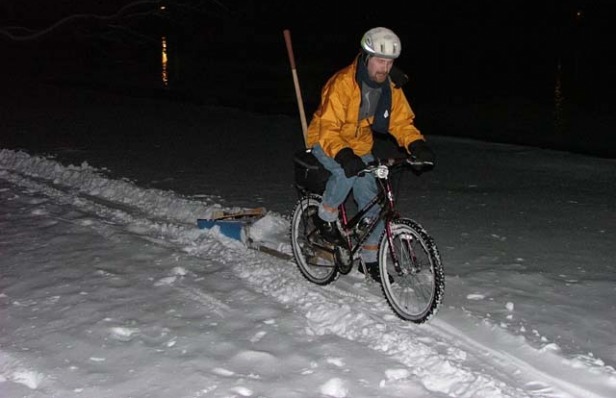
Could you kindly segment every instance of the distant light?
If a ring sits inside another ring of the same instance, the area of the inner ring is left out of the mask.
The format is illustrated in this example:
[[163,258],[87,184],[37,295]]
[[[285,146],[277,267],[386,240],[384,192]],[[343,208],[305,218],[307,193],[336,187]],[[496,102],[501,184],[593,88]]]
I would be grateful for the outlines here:
[[167,87],[169,83],[168,76],[168,68],[167,45],[167,40],[165,36],[162,36],[161,39],[162,54],[161,55],[161,77],[163,85],[163,86]]

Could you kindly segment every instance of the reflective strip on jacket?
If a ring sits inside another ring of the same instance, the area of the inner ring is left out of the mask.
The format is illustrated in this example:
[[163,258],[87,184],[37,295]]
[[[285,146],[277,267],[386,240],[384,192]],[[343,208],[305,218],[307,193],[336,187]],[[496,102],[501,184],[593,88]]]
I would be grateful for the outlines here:
[[[359,114],[361,98],[361,89],[356,79],[357,57],[352,64],[339,71],[330,78],[322,89],[320,105],[314,114],[307,131],[307,147],[313,147],[318,142],[328,156],[333,157],[342,149],[346,147],[351,147],[356,155],[362,156],[370,152],[373,146],[373,138],[370,126],[373,122],[374,116],[359,121]],[[389,132],[401,147],[407,148],[410,143],[424,137],[413,123],[415,116],[402,89],[396,88],[390,81],[392,96],[392,106],[389,124]]]

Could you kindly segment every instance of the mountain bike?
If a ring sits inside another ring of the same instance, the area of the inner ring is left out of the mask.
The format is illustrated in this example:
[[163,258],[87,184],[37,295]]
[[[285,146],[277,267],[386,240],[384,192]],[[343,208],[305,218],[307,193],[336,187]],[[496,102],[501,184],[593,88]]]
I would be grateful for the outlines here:
[[[396,158],[378,159],[370,164],[358,175],[369,174],[375,175],[379,188],[377,195],[367,204],[352,215],[347,201],[340,205],[337,224],[345,245],[333,245],[320,238],[319,231],[314,222],[322,195],[323,186],[312,189],[298,179],[296,171],[296,183],[299,199],[293,211],[290,232],[293,256],[301,274],[310,282],[320,285],[326,285],[336,280],[339,276],[348,274],[356,264],[361,268],[365,277],[369,279],[369,273],[360,255],[363,243],[377,226],[379,221],[384,221],[384,230],[379,240],[377,257],[381,282],[381,290],[389,306],[399,318],[419,324],[428,320],[436,313],[442,302],[445,288],[443,264],[435,241],[420,224],[409,218],[401,217],[397,210],[391,180],[392,172],[405,167],[410,167],[417,171],[430,165],[402,157]],[[375,206],[380,206],[379,215],[371,219],[364,216]]]

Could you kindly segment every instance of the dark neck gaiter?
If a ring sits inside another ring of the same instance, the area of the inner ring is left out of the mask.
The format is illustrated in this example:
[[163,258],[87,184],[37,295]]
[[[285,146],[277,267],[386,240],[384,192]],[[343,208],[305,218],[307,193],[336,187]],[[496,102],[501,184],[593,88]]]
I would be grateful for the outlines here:
[[388,134],[389,130],[389,118],[391,111],[391,89],[389,79],[382,83],[375,82],[370,79],[368,73],[363,57],[358,57],[357,74],[357,79],[358,83],[362,89],[362,102],[365,90],[364,85],[370,87],[367,89],[380,89],[381,92],[379,100],[374,113],[374,121],[371,127],[374,132],[384,134]]

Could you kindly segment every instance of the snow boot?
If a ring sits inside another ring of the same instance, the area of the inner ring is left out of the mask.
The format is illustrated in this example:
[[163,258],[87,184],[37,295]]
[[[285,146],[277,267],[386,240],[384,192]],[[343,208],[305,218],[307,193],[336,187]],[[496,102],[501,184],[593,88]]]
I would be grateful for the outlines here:
[[343,237],[338,228],[335,221],[333,222],[329,222],[322,220],[316,213],[313,217],[313,221],[318,230],[321,237],[326,241],[336,246],[344,246],[345,244]]
[[[381,278],[380,273],[379,266],[377,262],[366,262],[365,265],[367,269],[368,273],[373,280],[379,283],[381,283]],[[361,265],[358,267],[358,271],[363,274],[363,266],[362,268]],[[393,278],[389,274],[388,276],[389,282],[391,283],[393,282]]]

